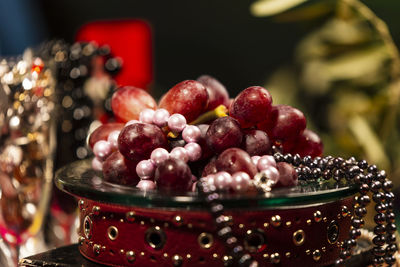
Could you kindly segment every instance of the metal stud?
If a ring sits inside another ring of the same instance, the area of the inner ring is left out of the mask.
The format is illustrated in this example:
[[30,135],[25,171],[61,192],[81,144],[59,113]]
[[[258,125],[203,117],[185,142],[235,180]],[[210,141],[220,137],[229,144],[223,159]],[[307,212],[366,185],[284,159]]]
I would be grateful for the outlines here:
[[347,206],[342,206],[341,211],[342,217],[346,217],[347,216],[350,214],[349,209],[348,210]]
[[291,257],[291,253],[290,252],[286,252],[285,255],[288,259],[289,258]]
[[279,227],[281,224],[281,217],[278,215],[274,215],[276,216],[272,216],[270,221],[271,225],[275,227]]
[[278,264],[280,261],[280,257],[279,253],[272,253],[270,257],[271,263],[276,264]]
[[314,221],[317,222],[321,222],[322,220],[322,215],[321,211],[317,210],[318,211],[314,212],[313,217],[314,215]]
[[97,244],[94,244],[93,247],[93,251],[95,255],[99,255],[101,250],[101,245]]
[[296,246],[300,246],[304,244],[305,240],[305,233],[304,231],[300,229],[293,233],[293,242]]
[[100,211],[100,207],[98,206],[93,206],[92,209],[93,214],[95,215],[99,215]]
[[174,255],[172,258],[173,266],[177,266],[175,267],[181,266],[183,262],[183,258],[179,255]]
[[135,218],[136,213],[133,211],[128,211],[130,212],[127,212],[125,216],[128,222],[132,222],[136,219]]
[[179,215],[178,215],[174,217],[174,221],[178,226],[179,224],[179,226],[183,224],[183,218]]
[[321,256],[321,252],[318,250],[314,250],[316,251],[313,251],[312,255],[314,260],[316,261],[320,260]]
[[306,221],[307,225],[311,225],[312,223],[313,222],[309,219]]
[[81,211],[82,210],[84,209],[84,205],[85,203],[83,199],[80,199],[78,204]]
[[129,262],[131,263],[135,261],[136,257],[136,255],[134,251],[127,251],[126,253],[126,257],[128,261]]
[[85,237],[81,236],[80,235],[78,239],[79,245],[83,245],[84,241],[85,241]]

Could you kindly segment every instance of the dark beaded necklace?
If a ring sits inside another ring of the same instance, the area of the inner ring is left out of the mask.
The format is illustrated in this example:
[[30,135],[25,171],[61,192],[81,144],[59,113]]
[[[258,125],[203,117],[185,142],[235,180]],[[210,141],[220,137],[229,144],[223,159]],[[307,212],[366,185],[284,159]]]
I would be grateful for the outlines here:
[[[374,245],[372,252],[374,256],[373,263],[374,266],[381,266],[384,262],[390,266],[394,264],[395,260],[394,254],[397,250],[395,217],[393,210],[394,195],[391,191],[393,187],[393,183],[386,177],[386,172],[378,169],[376,165],[370,165],[364,160],[357,161],[353,156],[346,160],[339,157],[335,158],[331,156],[311,158],[309,155],[302,158],[298,155],[284,154],[277,152],[273,155],[277,162],[284,162],[292,164],[295,168],[298,175],[299,182],[304,183],[321,178],[325,180],[333,179],[339,183],[343,180],[348,183],[356,184],[358,187],[358,193],[354,198],[354,212],[351,223],[352,227],[349,233],[349,238],[345,240],[341,246],[340,257],[336,260],[335,265],[339,266],[344,264],[352,255],[352,250],[356,245],[356,239],[361,236],[361,229],[364,225],[364,218],[367,213],[366,207],[371,201],[367,193],[371,192],[377,214],[373,217],[376,224],[373,230],[375,235],[372,241]],[[198,187],[199,191],[204,197],[209,206],[212,215],[215,221],[219,238],[225,242],[226,247],[230,252],[229,258],[224,265],[229,266],[235,265],[240,266],[258,266],[259,264],[247,253],[234,235],[232,229],[229,225],[230,221],[224,220],[224,207],[220,201],[220,196],[215,186],[210,185],[204,181],[200,180]]]

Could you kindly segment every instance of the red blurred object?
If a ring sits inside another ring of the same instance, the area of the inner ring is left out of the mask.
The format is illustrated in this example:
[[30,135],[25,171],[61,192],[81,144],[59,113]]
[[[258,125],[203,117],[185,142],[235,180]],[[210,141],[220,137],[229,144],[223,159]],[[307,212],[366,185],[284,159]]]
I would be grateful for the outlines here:
[[83,25],[78,31],[76,35],[76,41],[83,41],[88,42],[92,41],[96,42],[99,46],[103,45],[107,45],[111,48],[111,53],[114,57],[118,57],[122,59],[122,69],[114,78],[119,86],[131,85],[145,89],[147,89],[153,78],[152,47],[152,37],[150,25],[144,21],[136,19],[131,19],[127,20],[97,21]]

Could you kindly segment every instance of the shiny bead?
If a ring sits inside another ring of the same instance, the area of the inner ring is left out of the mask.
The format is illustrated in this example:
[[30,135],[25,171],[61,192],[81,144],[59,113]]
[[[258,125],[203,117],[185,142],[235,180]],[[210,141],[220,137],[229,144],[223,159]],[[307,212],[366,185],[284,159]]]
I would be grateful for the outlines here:
[[327,169],[329,170],[325,170],[322,174],[322,176],[325,180],[329,180],[331,178],[332,174],[331,175],[331,170]]
[[340,258],[341,259],[337,259],[334,264],[336,266],[343,266],[344,262],[344,260]]
[[92,169],[98,171],[102,171],[102,167],[103,163],[96,157],[94,157],[92,161]]
[[150,124],[154,122],[153,121],[155,111],[152,109],[145,109],[141,111],[139,115],[139,121],[143,122],[141,123],[146,123]]
[[367,209],[364,207],[359,207],[355,209],[355,214],[359,217],[364,217],[367,213]]
[[386,253],[390,255],[392,255],[397,252],[398,249],[396,244],[395,243],[393,244],[389,244],[386,248]]
[[373,254],[376,256],[381,256],[379,257],[385,256],[385,250],[384,248],[380,246],[377,246],[373,248]]
[[384,262],[384,258],[382,257],[375,257],[373,260],[374,267],[375,266],[381,266]]
[[163,127],[167,125],[169,116],[170,116],[169,112],[165,109],[157,109],[154,113],[153,119],[153,123],[158,126],[161,127]]
[[182,147],[176,147],[172,149],[170,153],[170,158],[172,158],[182,160],[185,162],[188,162],[189,158],[188,154],[186,149]]
[[214,184],[217,188],[219,190],[227,190],[231,184],[232,182],[232,176],[227,172],[219,172],[215,174],[214,174],[213,178],[214,180]]
[[392,266],[396,261],[396,257],[392,255],[384,257],[385,262],[390,266]]
[[96,142],[93,148],[93,152],[99,159],[104,160],[109,156],[112,151],[112,148],[110,143],[104,140],[99,140],[101,141]]
[[386,215],[383,213],[379,213],[375,215],[374,218],[375,223],[380,224],[381,224],[385,223],[386,219]]
[[390,213],[386,213],[386,219],[387,223],[394,223],[395,221],[395,214],[392,212],[388,212]]
[[265,155],[265,156],[260,157],[257,163],[257,167],[260,171],[268,168],[272,166],[272,167],[276,167],[276,163],[275,158],[269,155]]
[[383,235],[378,235],[373,238],[373,243],[377,246],[383,246],[385,244],[386,240],[385,236]]
[[252,162],[256,167],[258,163],[258,162],[261,157],[261,156],[256,155],[251,157]]
[[279,172],[276,168],[272,166],[268,166],[268,167],[264,169],[261,171],[260,172],[263,176],[263,177],[267,178],[267,179],[272,181],[273,183],[277,183],[280,177]]
[[389,244],[395,243],[396,241],[396,235],[394,234],[388,234],[386,237],[386,242]]
[[361,205],[360,206],[364,207],[368,205],[371,201],[369,196],[368,195],[364,195],[359,197],[357,202]]
[[397,228],[395,224],[394,223],[390,223],[386,225],[386,232],[391,234],[396,232]]
[[375,209],[378,213],[382,213],[386,212],[386,205],[382,203],[380,204],[375,205]]
[[364,220],[362,219],[354,218],[352,221],[352,226],[356,228],[362,228],[364,225]]
[[355,239],[359,238],[361,235],[361,230],[359,229],[351,229],[350,232],[350,238]]
[[232,181],[230,187],[236,192],[246,192],[249,186],[250,186],[251,180],[250,176],[247,173],[243,172],[237,172],[232,175]]
[[379,203],[383,202],[383,201],[385,197],[382,193],[378,192],[373,194],[373,198],[374,202]]
[[384,191],[389,192],[392,190],[393,186],[393,185],[392,181],[388,180],[387,180],[384,182],[382,187]]
[[168,126],[172,132],[182,132],[186,125],[186,120],[184,116],[180,114],[172,114],[168,119]]
[[373,181],[370,188],[373,193],[375,193],[379,192],[379,191],[382,187],[382,185],[380,181]]
[[376,173],[378,168],[377,167],[376,165],[370,165],[369,167],[368,165],[367,171],[370,173]]
[[359,167],[357,166],[352,166],[348,171],[348,173],[350,177],[350,178],[354,178],[358,173],[359,175],[361,171]]
[[376,178],[383,183],[387,177],[386,172],[383,170],[380,171],[380,172],[376,174]]
[[116,130],[114,131],[112,131],[108,136],[107,140],[111,145],[112,149],[117,149],[118,147],[118,139],[120,132],[121,131]]
[[301,161],[301,158],[299,154],[295,154],[293,157],[293,165],[297,166],[300,165]]
[[183,131],[182,132],[182,138],[188,143],[193,142],[197,142],[199,139],[201,135],[201,131],[200,130],[197,126],[191,125],[187,125]]
[[376,225],[374,228],[374,233],[377,235],[381,235],[385,233],[386,232],[385,225]]
[[366,160],[361,160],[356,164],[362,169],[366,169],[368,166],[368,164]]
[[360,194],[364,195],[368,193],[369,189],[369,188],[368,184],[362,184],[359,188],[359,190]]
[[199,159],[200,159],[202,152],[200,145],[199,145],[196,143],[187,143],[184,148],[186,149],[188,156],[190,161],[196,161]]
[[159,165],[169,158],[169,154],[167,150],[163,148],[157,148],[153,150],[150,157],[151,161],[157,166]]
[[142,179],[151,179],[154,175],[155,170],[155,166],[152,162],[151,160],[141,160],[136,166],[136,172],[138,176]]
[[349,258],[350,258],[351,254],[349,251],[345,250],[344,250],[340,252],[340,258],[345,260]]
[[138,184],[135,186],[143,191],[153,190],[156,189],[156,185],[153,181],[149,180],[140,180]]
[[395,197],[393,193],[394,192],[386,192],[384,195],[387,202],[389,202],[393,201]]

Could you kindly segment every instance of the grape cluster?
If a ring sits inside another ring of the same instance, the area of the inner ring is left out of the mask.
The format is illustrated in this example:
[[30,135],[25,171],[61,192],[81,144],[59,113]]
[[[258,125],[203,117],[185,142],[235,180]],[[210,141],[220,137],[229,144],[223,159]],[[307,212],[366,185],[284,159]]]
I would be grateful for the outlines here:
[[235,99],[230,99],[227,89],[216,79],[205,74],[196,80],[187,80],[174,85],[157,103],[149,93],[137,87],[123,87],[117,90],[112,97],[111,107],[119,123],[103,124],[90,135],[89,143],[95,155],[92,164],[93,168],[103,172],[105,181],[126,185],[136,186],[143,190],[157,189],[168,192],[183,192],[194,190],[200,178],[221,191],[231,193],[252,191],[258,180],[268,180],[266,191],[278,186],[292,186],[297,184],[297,173],[291,165],[284,162],[276,162],[271,155],[277,151],[314,157],[322,155],[322,143],[319,137],[306,127],[306,120],[304,114],[296,108],[284,105],[273,105],[270,93],[263,87],[253,86],[243,90]]

